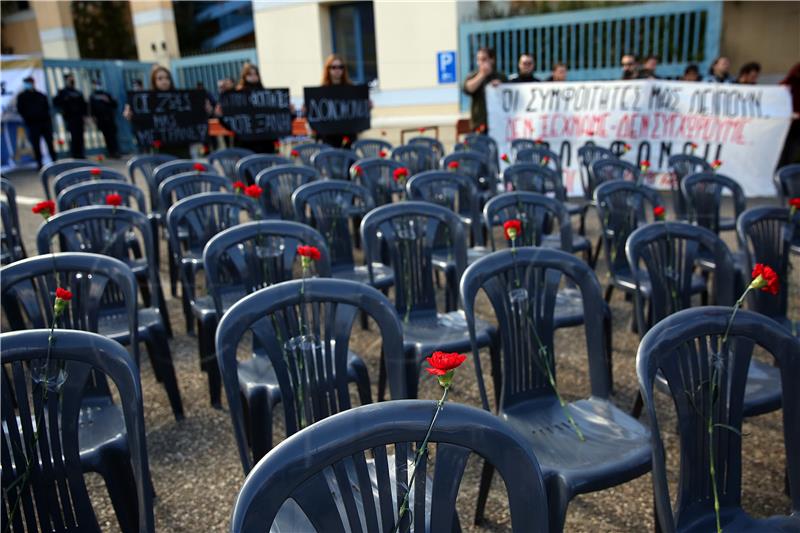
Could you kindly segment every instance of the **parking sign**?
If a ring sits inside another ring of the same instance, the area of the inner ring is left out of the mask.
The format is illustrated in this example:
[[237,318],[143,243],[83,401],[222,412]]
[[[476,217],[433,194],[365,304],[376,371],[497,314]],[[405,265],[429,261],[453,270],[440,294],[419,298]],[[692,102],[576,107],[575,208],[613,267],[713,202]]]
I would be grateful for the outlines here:
[[438,81],[439,84],[456,83],[456,51],[444,51],[437,53],[437,59]]

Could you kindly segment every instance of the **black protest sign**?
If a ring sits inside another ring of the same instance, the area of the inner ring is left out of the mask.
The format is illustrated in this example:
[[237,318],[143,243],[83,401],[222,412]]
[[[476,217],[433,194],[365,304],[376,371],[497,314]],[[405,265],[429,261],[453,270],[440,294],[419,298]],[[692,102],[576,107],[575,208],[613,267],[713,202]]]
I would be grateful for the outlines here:
[[367,85],[338,85],[334,86],[310,87],[304,88],[306,115],[309,125],[319,134],[341,134],[356,133],[370,128],[370,116],[369,91]]
[[196,142],[205,142],[208,130],[208,116],[206,110],[206,92],[198,90],[175,90],[171,91],[144,91],[128,92],[128,100],[132,113],[131,123],[137,140],[140,146],[150,146],[155,141],[159,141],[165,145],[184,145]]
[[265,89],[245,91],[231,91],[220,95],[220,102],[223,114],[222,124],[228,129],[234,132],[240,140],[255,140],[274,139],[290,135],[292,130],[292,119],[290,109],[289,89],[280,88],[278,89]]

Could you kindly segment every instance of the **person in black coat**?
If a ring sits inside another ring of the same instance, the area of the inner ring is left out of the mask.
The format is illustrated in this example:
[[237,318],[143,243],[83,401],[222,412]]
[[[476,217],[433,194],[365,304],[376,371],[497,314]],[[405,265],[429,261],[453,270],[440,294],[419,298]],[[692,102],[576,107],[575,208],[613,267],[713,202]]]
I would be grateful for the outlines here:
[[87,114],[87,105],[82,93],[75,88],[75,79],[73,74],[69,73],[64,76],[65,85],[57,94],[53,101],[54,106],[60,111],[70,134],[70,151],[73,158],[84,158],[84,120]]
[[24,90],[17,95],[16,105],[17,111],[22,118],[26,128],[28,138],[33,147],[38,170],[42,168],[41,137],[45,140],[48,151],[52,160],[56,161],[56,155],[53,146],[53,131],[48,100],[46,95],[36,90],[34,84],[34,78],[26,77],[23,81]]
[[119,149],[117,137],[116,112],[118,104],[111,94],[103,90],[101,81],[98,79],[93,82],[94,89],[89,98],[89,110],[99,130],[102,132],[110,158],[119,158]]

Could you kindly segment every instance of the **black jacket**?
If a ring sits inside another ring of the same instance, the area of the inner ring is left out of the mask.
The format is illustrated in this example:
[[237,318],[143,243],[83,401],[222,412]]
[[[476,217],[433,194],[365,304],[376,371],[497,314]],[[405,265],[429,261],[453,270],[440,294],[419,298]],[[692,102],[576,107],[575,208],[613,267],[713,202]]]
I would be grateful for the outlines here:
[[533,74],[520,75],[518,72],[508,77],[508,83],[522,83],[535,82],[539,82],[540,80],[536,78]]
[[48,99],[46,95],[35,90],[24,90],[17,95],[16,105],[18,113],[26,124],[33,124],[51,121]]
[[57,94],[53,101],[54,106],[59,110],[66,120],[82,119],[87,113],[87,105],[82,93],[74,88],[64,87]]
[[109,120],[114,118],[114,115],[117,108],[117,102],[108,92],[101,90],[94,90],[90,96],[89,101],[89,106],[90,114],[98,120]]

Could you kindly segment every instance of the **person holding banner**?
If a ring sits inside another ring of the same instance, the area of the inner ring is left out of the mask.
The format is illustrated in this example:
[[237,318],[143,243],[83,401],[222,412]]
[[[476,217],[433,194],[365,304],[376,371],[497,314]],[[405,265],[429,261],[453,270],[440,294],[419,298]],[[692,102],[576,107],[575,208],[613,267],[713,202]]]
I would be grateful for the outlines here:
[[473,131],[477,131],[484,134],[488,133],[485,94],[485,88],[488,83],[495,86],[506,81],[506,76],[495,69],[496,56],[494,49],[483,47],[476,52],[476,63],[478,68],[467,76],[463,88],[464,92],[471,97],[470,116],[470,126]]
[[33,77],[29,76],[23,79],[24,90],[17,95],[16,106],[18,114],[22,117],[29,141],[33,148],[38,170],[42,168],[41,140],[44,140],[52,161],[56,161],[56,155],[53,145],[53,131],[48,100],[46,95],[36,90]]
[[[330,54],[326,60],[323,69],[321,84],[322,86],[353,85],[350,80],[344,60],[338,54]],[[354,141],[357,140],[357,132],[349,132],[338,134],[323,134],[315,133],[315,138],[319,141],[335,148],[344,148],[349,149]]]
[[[249,62],[245,62],[240,72],[240,77],[238,82],[235,86],[235,91],[242,91],[259,90],[264,88],[260,79],[260,74],[258,68]],[[234,145],[243,148],[251,150],[256,153],[271,154],[276,153],[276,148],[277,138],[269,138],[254,140],[244,140],[234,135]],[[225,125],[224,115],[220,118],[220,122]]]
[[730,61],[726,56],[721,56],[716,58],[709,69],[709,74],[702,81],[713,83],[732,83],[734,81],[729,72],[730,66]]

